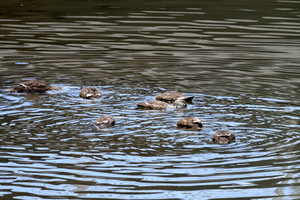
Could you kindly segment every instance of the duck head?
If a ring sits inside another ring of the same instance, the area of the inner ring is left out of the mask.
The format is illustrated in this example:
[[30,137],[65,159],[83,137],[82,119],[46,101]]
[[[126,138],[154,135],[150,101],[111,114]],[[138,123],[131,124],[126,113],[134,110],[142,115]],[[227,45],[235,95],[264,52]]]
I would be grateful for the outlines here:
[[213,135],[212,140],[213,138],[213,143],[222,144],[228,144],[234,141],[235,141],[235,135],[227,130],[220,130],[222,131],[218,131]]

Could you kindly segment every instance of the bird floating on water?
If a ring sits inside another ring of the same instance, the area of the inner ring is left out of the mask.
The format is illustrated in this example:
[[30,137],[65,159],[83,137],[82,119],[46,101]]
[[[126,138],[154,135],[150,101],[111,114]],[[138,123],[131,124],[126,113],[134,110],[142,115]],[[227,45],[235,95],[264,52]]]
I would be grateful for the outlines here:
[[202,129],[204,128],[202,123],[201,123],[203,120],[197,118],[191,117],[186,117],[182,119],[177,122],[177,127],[180,128],[189,128],[198,129]]
[[190,96],[190,97],[184,95],[179,92],[165,92],[160,94],[159,94],[154,98],[157,100],[171,102],[178,100],[185,100],[187,102],[191,102],[193,100],[194,96]]
[[187,105],[185,101],[183,100],[176,100],[173,104],[173,106],[163,101],[150,101],[138,103],[137,106],[140,107],[147,109],[161,110],[165,110],[171,108],[178,108],[182,107],[183,108],[187,107]]
[[112,116],[108,115],[104,115],[104,116],[97,117],[99,118],[95,121],[95,125],[99,128],[101,129],[102,128],[108,128],[114,125],[115,124],[115,120]]
[[217,131],[212,137],[212,139],[213,143],[220,144],[227,144],[232,142],[235,141],[235,135],[228,130],[219,130],[221,131]]
[[85,88],[81,89],[79,96],[86,99],[96,99],[101,97],[102,95],[99,89],[94,87],[88,87],[90,88]]
[[45,92],[49,90],[60,90],[62,89],[58,86],[52,86],[45,82],[40,80],[30,80],[32,81],[28,81],[19,83],[19,85],[11,89],[9,89],[9,91],[14,92],[26,92],[37,93],[41,93]]

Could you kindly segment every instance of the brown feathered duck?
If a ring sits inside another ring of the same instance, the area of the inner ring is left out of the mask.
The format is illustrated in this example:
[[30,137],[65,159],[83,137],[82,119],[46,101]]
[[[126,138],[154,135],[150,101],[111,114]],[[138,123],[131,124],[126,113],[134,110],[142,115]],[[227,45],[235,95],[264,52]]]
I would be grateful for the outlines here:
[[101,97],[102,95],[99,89],[94,87],[88,87],[90,88],[85,88],[81,89],[79,96],[86,99],[96,99]]
[[184,100],[176,100],[173,104],[173,106],[165,102],[161,101],[150,101],[139,103],[136,105],[139,107],[147,109],[161,110],[165,110],[171,108],[177,108],[181,107],[184,108],[188,106]]
[[204,128],[201,122],[203,121],[197,118],[191,117],[187,117],[182,119],[177,122],[177,127],[180,128],[189,128],[198,129],[202,129]]
[[26,92],[37,93],[41,93],[45,92],[49,90],[60,90],[62,89],[58,86],[52,86],[48,84],[43,81],[39,80],[30,80],[25,82],[19,83],[19,85],[11,89],[9,89],[9,91],[14,92]]
[[95,125],[99,127],[97,128],[108,128],[114,125],[115,124],[115,120],[112,116],[108,115],[104,115],[104,116],[97,117],[99,118],[95,121]]
[[235,135],[229,131],[227,130],[220,130],[222,131],[217,131],[212,137],[212,139],[213,143],[220,144],[227,144],[232,142],[235,141]]
[[159,94],[154,98],[157,100],[163,101],[172,102],[179,99],[184,100],[187,102],[191,102],[193,100],[194,96],[190,96],[190,97],[184,95],[179,92],[166,92]]

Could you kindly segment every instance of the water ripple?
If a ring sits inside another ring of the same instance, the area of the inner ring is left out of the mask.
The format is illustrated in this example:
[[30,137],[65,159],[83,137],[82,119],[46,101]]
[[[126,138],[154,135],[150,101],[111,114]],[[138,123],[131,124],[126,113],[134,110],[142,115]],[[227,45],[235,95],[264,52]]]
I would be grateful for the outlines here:
[[[0,55],[1,59],[0,96],[0,196],[4,199],[159,199],[219,199],[223,198],[238,199],[272,198],[297,199],[300,195],[298,190],[299,180],[299,72],[299,14],[296,10],[296,1],[263,2],[258,5],[229,1],[221,5],[214,2],[173,1],[155,2],[143,2],[139,8],[136,2],[76,2],[68,7],[68,11],[59,3],[45,5],[22,2],[23,6],[9,7],[10,3],[4,0],[0,31]],[[180,91],[189,96],[195,95],[194,102],[185,109],[172,109],[165,111],[149,111],[136,108],[137,103],[154,99],[157,94],[166,91]],[[10,93],[6,90],[23,81],[37,78],[44,80],[63,89],[39,94]],[[205,130],[183,130],[176,127],[177,120],[187,116],[202,118]],[[228,129],[236,135],[236,141],[228,145],[213,144],[211,137],[219,129]],[[103,95],[102,99],[94,100],[81,99],[78,94],[81,87],[99,87]],[[94,123],[98,116],[108,114],[113,115],[117,121],[114,127],[98,130]]]

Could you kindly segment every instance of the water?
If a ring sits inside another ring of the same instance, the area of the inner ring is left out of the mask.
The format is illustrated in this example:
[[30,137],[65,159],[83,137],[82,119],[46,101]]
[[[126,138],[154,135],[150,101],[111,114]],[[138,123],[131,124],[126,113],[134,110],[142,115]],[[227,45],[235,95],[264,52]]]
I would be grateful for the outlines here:
[[[232,0],[224,2],[198,1],[87,1],[30,1],[14,2],[2,0],[0,4],[0,71],[0,195],[1,199],[222,199],[300,199],[299,105],[300,5],[298,1],[270,0],[251,2]],[[154,112],[137,109],[136,103],[152,99],[158,94],[166,91],[179,91],[188,95],[195,95],[194,102],[186,109],[175,109]],[[8,93],[7,89],[22,81],[38,79],[63,87],[63,91],[53,91],[41,94]],[[176,129],[177,120],[187,116],[197,117],[205,120],[203,131]],[[236,135],[236,142],[228,145],[211,144],[211,136],[219,129],[228,129]],[[86,100],[79,98],[80,88],[96,85],[104,96],[98,100]],[[93,124],[97,117],[105,114],[113,115],[116,119],[116,125],[109,129],[97,130]]]

